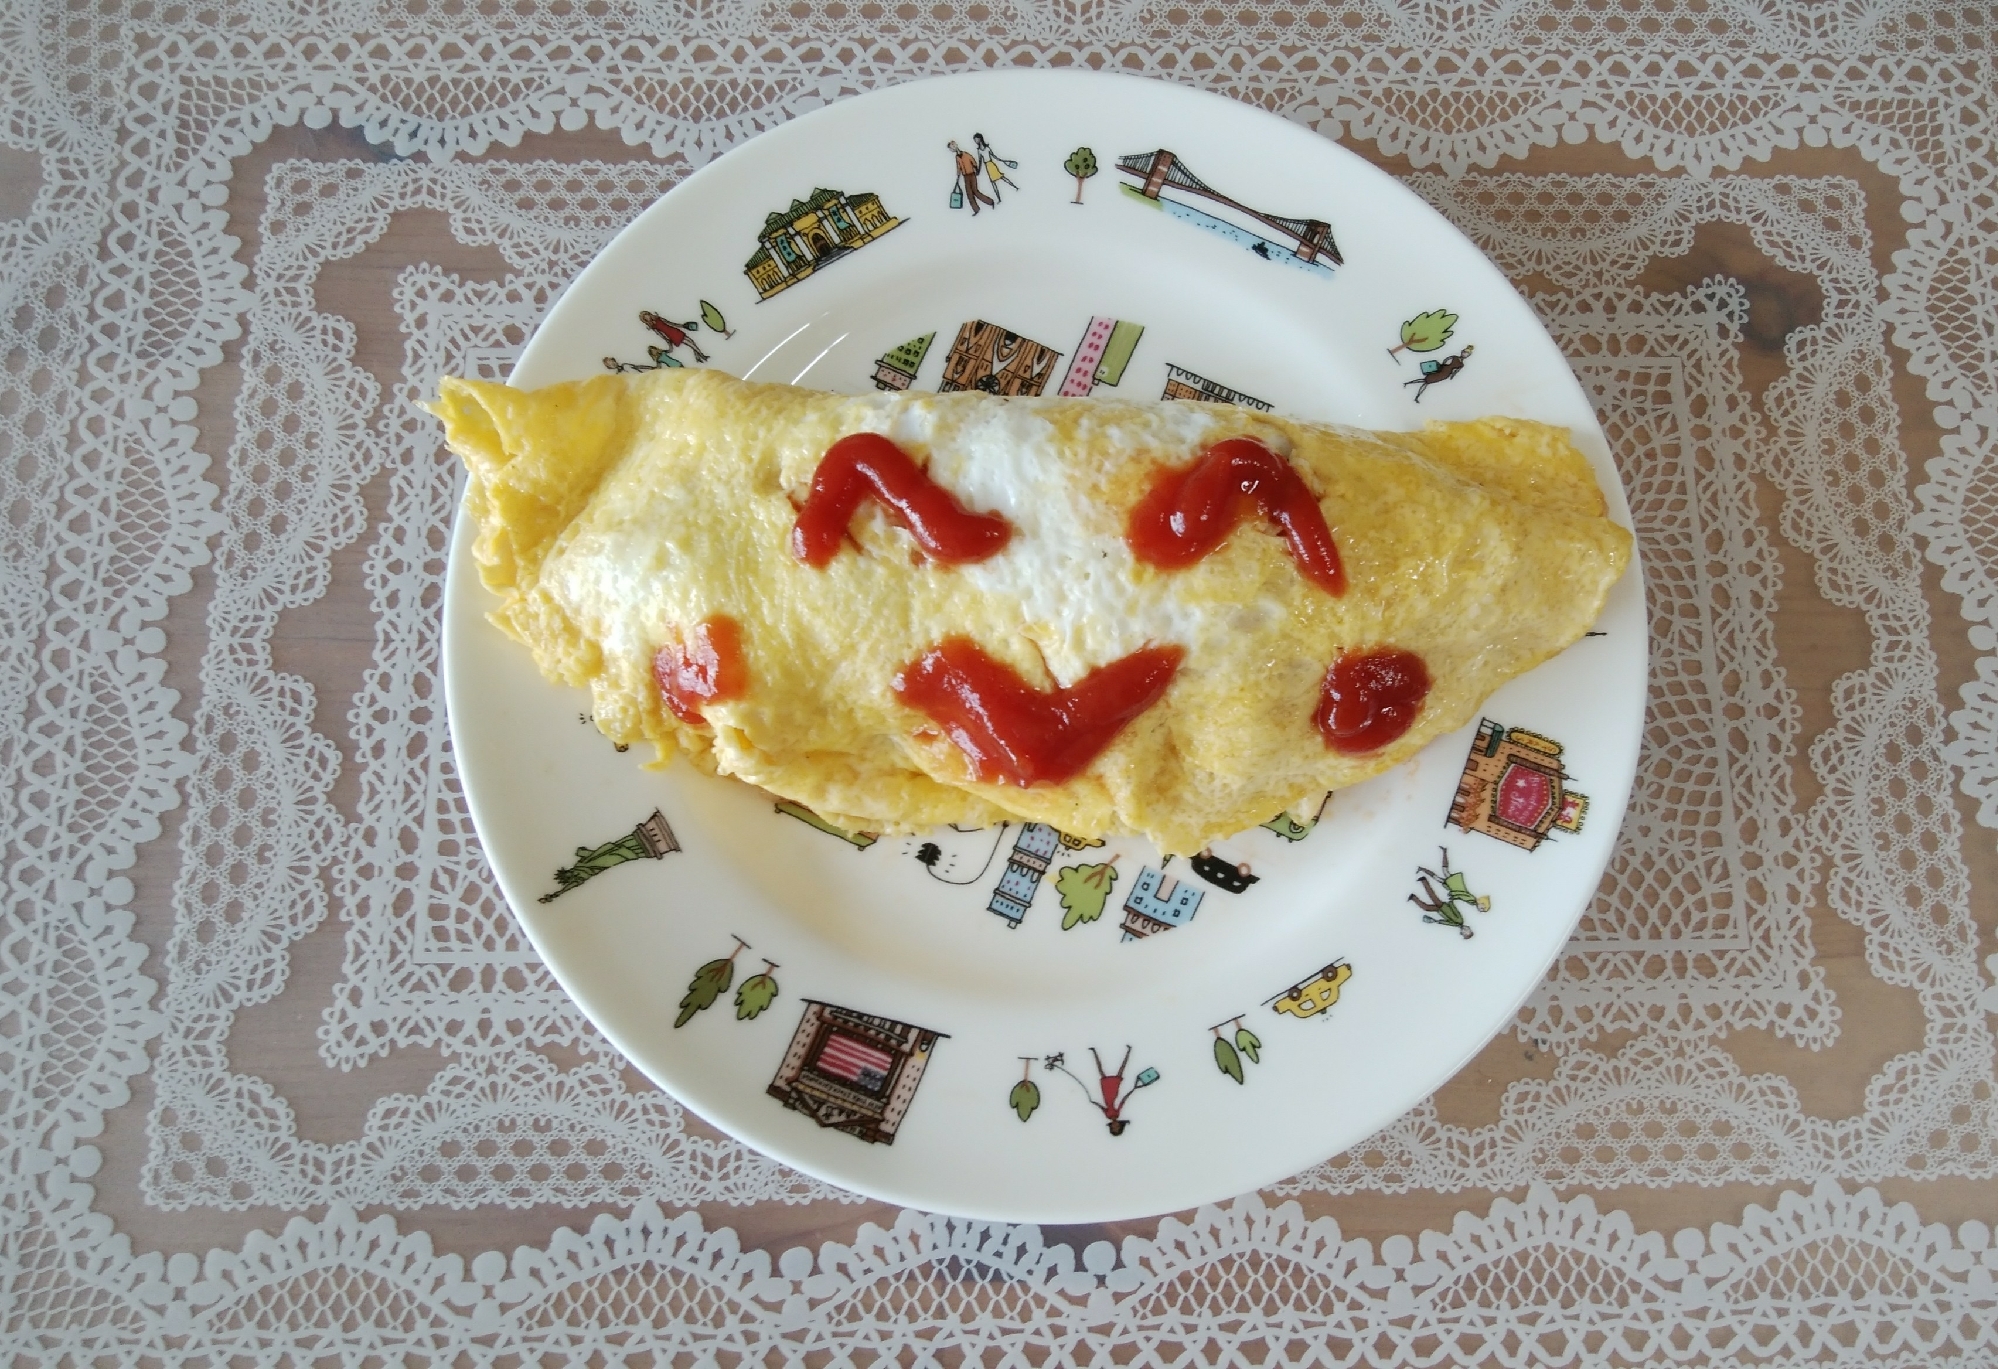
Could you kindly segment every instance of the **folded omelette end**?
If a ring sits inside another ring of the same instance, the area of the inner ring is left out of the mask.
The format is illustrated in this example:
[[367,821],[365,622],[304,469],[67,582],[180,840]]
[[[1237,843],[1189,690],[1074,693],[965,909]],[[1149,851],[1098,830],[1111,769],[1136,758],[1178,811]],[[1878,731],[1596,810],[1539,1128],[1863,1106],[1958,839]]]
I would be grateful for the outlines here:
[[1210,404],[908,393],[840,396],[678,367],[522,390],[448,378],[434,407],[469,474],[466,501],[481,579],[500,598],[491,620],[530,649],[547,679],[589,688],[602,732],[746,781],[844,826],[881,832],[1034,820],[1084,838],[1134,832],[1182,855],[1382,772],[1471,720],[1491,692],[1584,635],[1631,557],[1631,534],[1611,521],[1589,463],[1564,430],[1508,417],[1432,425],[1418,433],[1369,433]]

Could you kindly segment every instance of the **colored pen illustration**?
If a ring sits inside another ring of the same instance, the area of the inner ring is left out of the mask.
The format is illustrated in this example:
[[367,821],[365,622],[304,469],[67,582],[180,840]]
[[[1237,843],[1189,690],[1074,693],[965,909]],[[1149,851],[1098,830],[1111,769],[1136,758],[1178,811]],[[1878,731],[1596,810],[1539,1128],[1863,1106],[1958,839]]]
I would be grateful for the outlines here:
[[809,1116],[822,1127],[843,1131],[872,1143],[892,1144],[918,1088],[937,1042],[948,1037],[945,1033],[816,1000],[806,1000],[803,1014],[767,1091],[788,1108]]
[[1562,745],[1538,733],[1500,725],[1488,719],[1481,719],[1446,819],[1446,825],[1488,836],[1531,852],[1557,832],[1579,833],[1587,816],[1588,798],[1567,788]]
[[1446,310],[1438,309],[1421,313],[1400,324],[1400,345],[1388,349],[1388,355],[1399,363],[1399,353],[1404,350],[1422,353],[1438,350],[1452,337],[1459,315]]
[[[1138,184],[1120,186],[1129,196],[1163,210],[1173,217],[1245,247],[1257,257],[1329,277],[1343,261],[1328,223],[1321,219],[1286,217],[1255,209],[1209,186],[1168,149],[1119,157],[1116,168]],[[1196,197],[1228,213],[1226,217],[1195,206],[1188,197]]]
[[1343,959],[1337,959],[1264,1002],[1276,1012],[1302,1019],[1320,1016],[1338,1002],[1344,984],[1349,981],[1353,973],[1351,965]]
[[1491,905],[1490,896],[1473,894],[1463,871],[1451,871],[1447,847],[1439,847],[1440,869],[1419,866],[1417,870],[1418,893],[1411,893],[1407,899],[1424,911],[1423,922],[1455,928],[1464,940],[1476,935],[1464,918],[1464,908],[1488,913]]
[[575,858],[572,864],[557,869],[554,874],[558,887],[553,892],[540,896],[538,901],[545,904],[577,888],[610,868],[633,860],[648,859],[657,860],[682,849],[661,811],[655,809],[652,814],[634,826],[630,833],[593,848],[581,846],[575,847]]

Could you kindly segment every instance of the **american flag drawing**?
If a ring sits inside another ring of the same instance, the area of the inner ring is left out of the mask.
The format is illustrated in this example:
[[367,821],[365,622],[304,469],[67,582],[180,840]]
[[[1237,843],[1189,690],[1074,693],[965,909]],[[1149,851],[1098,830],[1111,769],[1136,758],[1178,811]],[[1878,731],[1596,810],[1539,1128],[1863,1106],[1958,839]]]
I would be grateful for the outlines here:
[[893,1064],[893,1056],[886,1051],[840,1032],[828,1033],[815,1063],[817,1070],[847,1080],[869,1091],[878,1091],[885,1082]]

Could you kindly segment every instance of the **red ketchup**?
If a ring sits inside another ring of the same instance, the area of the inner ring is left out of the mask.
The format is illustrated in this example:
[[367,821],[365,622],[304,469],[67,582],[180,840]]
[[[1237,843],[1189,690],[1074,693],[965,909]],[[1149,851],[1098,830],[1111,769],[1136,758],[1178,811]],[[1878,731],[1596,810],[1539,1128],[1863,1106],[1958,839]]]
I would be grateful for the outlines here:
[[820,568],[832,561],[862,500],[872,497],[884,504],[930,558],[950,565],[981,561],[1001,552],[1011,538],[1012,526],[1002,515],[970,512],[891,441],[876,433],[856,433],[836,441],[822,457],[792,531],[791,550],[796,559]]
[[1164,470],[1130,514],[1125,541],[1140,562],[1168,571],[1191,566],[1218,548],[1254,504],[1282,532],[1299,571],[1308,580],[1334,596],[1344,594],[1346,582],[1339,555],[1318,503],[1288,461],[1251,438],[1230,438],[1214,445],[1189,466]]
[[1011,667],[991,657],[969,638],[950,636],[896,676],[892,686],[902,701],[932,718],[973,765],[979,781],[1022,786],[1062,783],[1088,766],[1126,725],[1163,697],[1185,654],[1184,647],[1150,645],[1089,672],[1069,688],[1042,692],[1031,686]]
[[1330,749],[1355,756],[1378,750],[1404,735],[1418,716],[1432,683],[1424,661],[1417,654],[1396,648],[1378,648],[1366,652],[1344,652],[1326,673],[1314,721]]
[[653,673],[666,704],[683,723],[705,726],[702,705],[739,699],[748,692],[749,678],[740,624],[728,616],[710,616],[680,641],[660,647],[653,660]]

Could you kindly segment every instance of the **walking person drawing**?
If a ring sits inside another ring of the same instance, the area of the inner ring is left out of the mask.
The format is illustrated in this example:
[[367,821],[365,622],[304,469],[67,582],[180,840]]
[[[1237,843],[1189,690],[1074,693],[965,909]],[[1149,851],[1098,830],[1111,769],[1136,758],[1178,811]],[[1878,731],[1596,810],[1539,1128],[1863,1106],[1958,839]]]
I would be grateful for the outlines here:
[[980,133],[974,133],[974,144],[976,159],[982,162],[989,181],[995,205],[1000,195],[999,186],[1001,181],[1017,190],[1018,186],[1006,173],[1006,168],[1018,169],[1018,162],[1000,158]]
[[[954,155],[956,171],[961,183],[961,198],[968,202],[974,217],[979,213],[979,203],[996,206],[996,201],[984,194],[979,185],[980,167],[978,158],[962,149],[953,139],[947,145]],[[953,200],[959,199],[960,195],[954,193]]]

